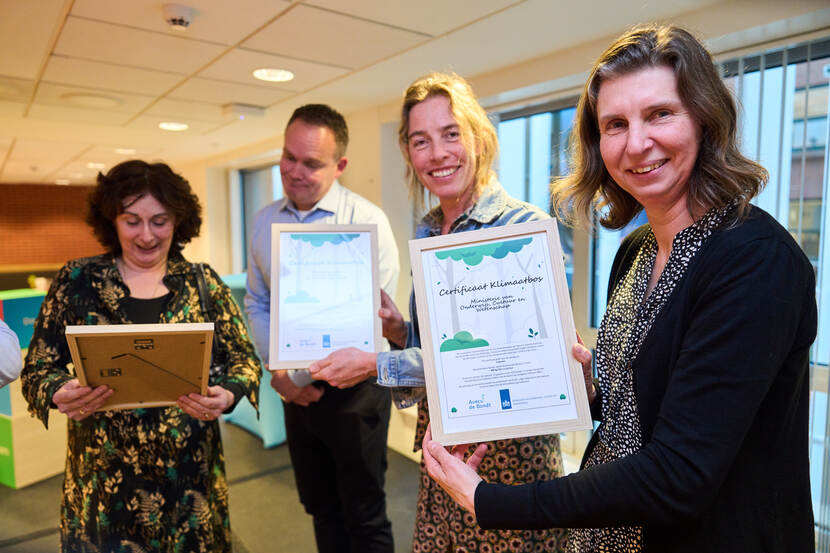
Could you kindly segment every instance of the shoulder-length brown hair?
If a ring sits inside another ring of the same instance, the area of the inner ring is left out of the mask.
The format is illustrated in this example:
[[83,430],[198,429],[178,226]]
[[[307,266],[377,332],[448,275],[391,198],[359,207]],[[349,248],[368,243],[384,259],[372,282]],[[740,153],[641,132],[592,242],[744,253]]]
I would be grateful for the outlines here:
[[606,80],[654,66],[668,66],[674,71],[680,98],[702,130],[698,157],[689,178],[687,204],[692,217],[696,218],[712,207],[722,207],[739,197],[737,216],[742,216],[749,202],[765,185],[768,177],[766,170],[740,153],[736,139],[737,113],[735,101],[720,77],[708,51],[692,34],[681,28],[673,26],[648,25],[634,28],[621,36],[600,56],[591,71],[578,104],[570,142],[570,175],[553,180],[552,189],[554,211],[572,222],[590,226],[595,212],[608,208],[599,219],[604,228],[621,229],[640,212],[642,206],[613,180],[606,169],[600,153],[600,135],[597,116],[597,96],[602,83]]
[[115,220],[118,215],[124,212],[126,199],[132,197],[132,203],[147,194],[151,195],[162,204],[172,217],[174,222],[174,234],[168,256],[180,253],[184,245],[199,234],[201,223],[201,207],[197,196],[193,193],[187,180],[177,174],[165,163],[150,163],[140,160],[130,160],[121,163],[110,169],[105,176],[99,172],[96,186],[88,197],[88,208],[86,221],[91,227],[96,237],[104,247],[115,255],[120,255],[121,247],[115,226]]
[[413,168],[409,152],[409,114],[414,106],[432,96],[440,95],[448,98],[451,112],[460,129],[461,139],[470,161],[475,163],[474,180],[473,185],[476,193],[487,186],[495,176],[492,166],[494,160],[498,153],[498,140],[495,128],[476,98],[471,86],[465,79],[454,73],[443,73],[433,72],[417,79],[405,90],[398,132],[399,146],[407,165],[406,178],[411,198],[419,208],[423,208],[423,184],[419,181]]

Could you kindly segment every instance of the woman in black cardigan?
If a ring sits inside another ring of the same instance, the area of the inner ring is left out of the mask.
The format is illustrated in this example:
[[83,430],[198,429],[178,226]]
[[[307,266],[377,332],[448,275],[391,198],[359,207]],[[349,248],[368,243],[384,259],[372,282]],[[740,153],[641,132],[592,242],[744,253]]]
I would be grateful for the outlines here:
[[[622,228],[643,208],[650,223],[633,232],[620,247],[612,269],[607,310],[599,330],[596,354],[598,386],[588,385],[593,414],[601,422],[586,451],[579,473],[535,485],[511,486],[483,483],[473,469],[482,455],[482,446],[464,464],[462,447],[450,453],[426,436],[423,450],[430,475],[475,516],[482,528],[519,528],[570,527],[572,551],[806,552],[815,549],[808,466],[809,349],[817,333],[814,270],[788,232],[766,213],[748,204],[766,182],[766,171],[740,154],[736,143],[736,106],[702,44],[687,32],[675,27],[650,26],[630,30],[609,47],[594,66],[579,103],[573,139],[573,174],[554,184],[556,206],[584,222],[602,207],[600,223],[609,228]],[[590,371],[590,351],[577,345],[573,355]]]

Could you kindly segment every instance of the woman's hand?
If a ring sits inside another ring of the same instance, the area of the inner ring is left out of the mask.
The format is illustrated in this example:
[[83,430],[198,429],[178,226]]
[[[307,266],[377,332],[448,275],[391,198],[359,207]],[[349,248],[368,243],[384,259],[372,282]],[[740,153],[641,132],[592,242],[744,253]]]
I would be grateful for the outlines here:
[[426,468],[429,474],[456,502],[475,516],[475,507],[474,503],[475,491],[482,479],[476,471],[488,448],[487,444],[479,444],[471,456],[464,463],[464,455],[470,444],[454,445],[451,453],[431,438],[431,427],[428,426],[422,445],[422,449]]
[[401,349],[405,348],[407,336],[407,331],[405,323],[401,314],[394,302],[388,294],[381,289],[381,307],[378,312],[378,314],[382,321],[382,335],[392,344]]
[[89,416],[104,404],[107,398],[111,396],[113,390],[104,384],[93,389],[88,386],[81,386],[77,378],[67,382],[53,394],[52,402],[57,406],[58,410],[74,420],[79,421]]
[[596,390],[593,383],[592,356],[591,352],[586,346],[577,332],[577,339],[578,343],[574,344],[572,351],[573,356],[582,366],[583,375],[587,393],[589,404],[593,402],[596,396]]
[[207,421],[217,419],[220,414],[233,405],[234,399],[233,393],[226,389],[219,386],[209,386],[207,390],[207,395],[205,396],[195,393],[191,393],[185,396],[180,396],[177,401],[178,406],[185,412],[195,418]]
[[368,352],[352,347],[334,351],[323,359],[316,361],[309,365],[308,369],[315,380],[322,380],[337,388],[350,388],[372,376],[377,375],[377,357],[375,353]]

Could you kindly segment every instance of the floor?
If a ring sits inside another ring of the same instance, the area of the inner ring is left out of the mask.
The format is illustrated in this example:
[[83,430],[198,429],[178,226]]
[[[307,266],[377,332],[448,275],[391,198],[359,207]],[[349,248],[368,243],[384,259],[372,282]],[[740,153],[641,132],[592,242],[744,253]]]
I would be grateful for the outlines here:
[[[290,551],[294,553],[316,553],[310,519],[298,501],[287,448],[284,444],[270,449],[264,449],[259,438],[236,426],[222,423],[222,430],[230,492],[230,511],[235,553],[269,553],[277,551]],[[59,549],[58,514],[62,476],[57,476],[17,491],[0,485],[0,553],[54,553]],[[418,482],[418,466],[411,460],[389,449],[389,465],[386,478],[387,510],[392,523],[396,553],[409,552],[413,531],[414,511]]]

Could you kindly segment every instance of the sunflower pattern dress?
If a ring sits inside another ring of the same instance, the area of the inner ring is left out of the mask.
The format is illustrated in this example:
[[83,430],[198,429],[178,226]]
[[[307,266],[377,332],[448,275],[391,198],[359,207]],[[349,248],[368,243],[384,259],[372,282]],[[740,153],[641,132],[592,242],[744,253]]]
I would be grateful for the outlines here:
[[[228,511],[228,490],[218,421],[199,421],[175,407],[99,411],[81,421],[68,420],[68,448],[61,506],[61,551],[75,553],[144,553],[231,552],[231,539]],[[75,376],[65,336],[66,325],[126,324],[129,290],[121,278],[113,254],[71,261],[60,270],[42,304],[22,374],[23,391],[31,413],[47,425],[53,394]],[[201,310],[194,266],[178,255],[169,258],[164,283],[171,293],[160,314],[159,323],[214,322],[213,360],[224,363],[224,370],[211,377],[210,385],[221,385],[233,393],[237,401],[245,395],[256,407],[261,367],[241,316],[228,288],[208,266],[204,272],[210,298],[210,317]]]

